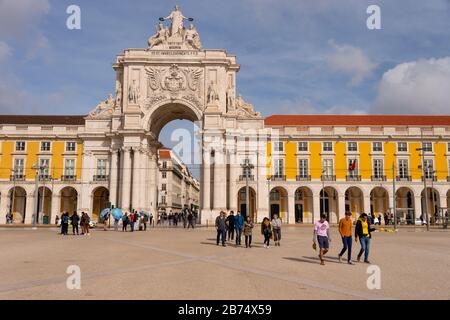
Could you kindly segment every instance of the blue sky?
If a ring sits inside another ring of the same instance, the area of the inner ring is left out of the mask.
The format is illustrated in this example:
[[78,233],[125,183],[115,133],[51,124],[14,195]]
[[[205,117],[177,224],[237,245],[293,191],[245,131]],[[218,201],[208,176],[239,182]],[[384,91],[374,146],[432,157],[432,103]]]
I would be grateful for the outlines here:
[[[238,79],[238,91],[264,115],[278,113],[449,113],[446,84],[450,83],[450,0],[415,1],[315,0],[308,1],[276,0],[207,1],[97,0],[84,1],[46,0],[0,0],[0,69],[3,77],[0,81],[0,113],[39,114],[85,114],[113,90],[114,76],[111,64],[117,53],[128,47],[145,47],[147,37],[153,34],[158,17],[167,15],[175,4],[180,4],[184,14],[193,17],[205,48],[225,48],[229,52],[237,55],[241,68]],[[81,7],[82,29],[73,31],[66,29],[66,7],[74,3]],[[368,30],[366,26],[368,4],[378,4],[381,9],[381,30]],[[430,107],[422,104],[432,100]]]

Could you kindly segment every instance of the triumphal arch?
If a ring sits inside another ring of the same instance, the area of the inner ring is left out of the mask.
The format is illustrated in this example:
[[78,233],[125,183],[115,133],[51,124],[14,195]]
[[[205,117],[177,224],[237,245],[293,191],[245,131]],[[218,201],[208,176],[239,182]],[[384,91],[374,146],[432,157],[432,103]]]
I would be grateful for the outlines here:
[[[169,122],[176,119],[186,119],[198,123],[201,142],[201,195],[200,214],[202,223],[211,223],[220,210],[237,210],[237,191],[236,182],[242,174],[241,164],[244,158],[253,158],[254,176],[264,176],[265,164],[265,142],[260,133],[264,128],[263,117],[237,93],[236,75],[240,68],[235,56],[222,49],[206,49],[202,47],[201,39],[192,18],[185,17],[177,5],[169,16],[160,18],[154,35],[150,36],[144,48],[129,48],[117,56],[112,68],[116,71],[115,96],[111,95],[94,109],[86,119],[85,149],[83,163],[89,168],[90,158],[101,151],[109,155],[111,168],[109,180],[110,198],[111,203],[126,210],[132,209],[157,211],[158,195],[157,166],[157,150],[161,145],[158,141],[159,132]],[[266,199],[260,199],[257,207],[265,207]],[[265,181],[260,181],[263,189]]]

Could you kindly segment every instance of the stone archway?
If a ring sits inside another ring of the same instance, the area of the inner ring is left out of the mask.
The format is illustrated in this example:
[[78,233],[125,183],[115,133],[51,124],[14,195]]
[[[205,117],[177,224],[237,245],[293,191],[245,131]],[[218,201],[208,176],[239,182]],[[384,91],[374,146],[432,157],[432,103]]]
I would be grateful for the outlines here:
[[[348,211],[352,213],[352,218],[358,217],[363,212],[364,208],[364,197],[363,192],[360,188],[353,186],[348,188],[345,192],[345,209],[346,213]],[[369,212],[366,213],[369,214]]]
[[69,187],[64,187],[60,192],[60,212],[68,212],[70,216],[75,212],[77,211],[78,205],[78,193],[75,188],[71,187],[67,186]]
[[295,223],[313,222],[313,194],[311,190],[307,187],[300,187],[296,189],[294,198],[295,200]]
[[[251,187],[249,187],[249,216],[251,217],[252,221],[256,222],[256,194],[255,190]],[[246,187],[242,187],[238,192],[238,199],[237,201],[238,205],[238,209],[244,217],[244,220],[247,215],[246,210]]]
[[386,189],[382,187],[376,187],[371,190],[370,196],[371,206],[371,213],[372,213],[377,217],[384,216],[388,211],[389,213],[389,195]]
[[107,188],[103,187],[98,187],[92,191],[92,217],[96,222],[99,218],[100,212],[107,207],[109,200],[109,191]]
[[[430,223],[433,224],[437,221],[439,220],[440,210],[440,197],[439,193],[435,188],[427,187],[426,191],[426,193],[424,188],[421,193],[421,205],[423,216],[422,218],[425,220],[425,205],[427,205],[427,207],[426,211],[428,214],[428,218]],[[427,201],[425,201],[425,197],[427,197]]]
[[51,222],[51,215],[52,193],[51,189],[47,187],[41,186],[38,191],[38,213],[37,222],[39,223],[46,224],[50,224]]
[[[327,220],[331,223],[336,223],[339,219],[338,193],[336,189],[327,185],[325,188],[320,191],[320,214],[326,214]],[[320,216],[316,218],[320,220]]]
[[26,205],[27,194],[25,189],[21,187],[17,186],[9,189],[9,210],[13,215],[13,223],[25,223]]
[[282,220],[286,222],[288,218],[288,193],[285,188],[277,186],[277,187],[272,188],[270,192],[270,219],[272,219],[274,214],[278,214],[278,215]]
[[414,224],[415,219],[418,214],[417,210],[419,209],[415,207],[415,201],[414,194],[413,190],[407,187],[400,187],[396,192],[397,205],[396,206],[397,214],[397,218],[399,222],[403,222],[407,224]]

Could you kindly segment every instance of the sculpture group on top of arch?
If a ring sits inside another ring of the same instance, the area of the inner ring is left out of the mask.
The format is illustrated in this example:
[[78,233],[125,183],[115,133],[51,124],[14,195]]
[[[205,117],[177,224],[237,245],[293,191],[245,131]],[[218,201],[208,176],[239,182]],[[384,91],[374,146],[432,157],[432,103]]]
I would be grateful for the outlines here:
[[[152,49],[164,48],[164,46],[170,43],[183,45],[190,49],[194,49],[198,50],[202,47],[199,34],[192,23],[193,19],[185,17],[180,10],[178,4],[168,17],[162,18],[157,26],[157,31],[155,35],[151,36],[148,40],[148,46]],[[188,28],[184,28],[184,20],[189,20],[191,22]],[[163,22],[167,20],[171,20],[171,27],[165,26]]]

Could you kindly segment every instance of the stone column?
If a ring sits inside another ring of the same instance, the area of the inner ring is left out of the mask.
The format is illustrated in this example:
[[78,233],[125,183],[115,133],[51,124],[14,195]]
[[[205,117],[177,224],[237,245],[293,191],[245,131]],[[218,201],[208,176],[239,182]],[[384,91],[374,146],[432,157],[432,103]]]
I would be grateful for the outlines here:
[[0,194],[0,224],[5,224],[6,222],[6,214],[10,212],[8,205],[9,200],[8,197],[8,190],[6,190]]
[[148,151],[146,148],[141,154],[141,179],[140,183],[141,187],[140,208],[141,208],[147,212],[150,208],[149,179],[149,170],[150,172],[149,163]]
[[221,210],[226,210],[226,167],[225,165],[223,148],[219,148],[221,149],[215,151],[214,176],[214,191],[213,195],[214,211],[217,215]]
[[153,153],[149,155],[150,164],[149,162],[150,168],[150,173],[149,171],[150,176],[149,178],[150,182],[149,185],[150,203],[150,207],[155,218],[156,218],[158,212],[157,211],[158,202],[157,193],[157,187],[159,182],[158,175],[159,173],[157,161],[157,157],[156,150],[153,150]]
[[109,196],[111,204],[115,206],[116,208],[118,205],[118,201],[117,197],[118,191],[117,192],[118,184],[118,150],[112,150],[111,153],[110,173],[109,180]]
[[[419,195],[414,197],[414,204],[415,218],[420,218],[420,217],[422,214],[422,205],[421,196]],[[425,221],[426,219],[425,214],[423,218]]]
[[[338,208],[339,206],[338,213],[337,221],[338,223],[339,219],[345,216],[345,195],[339,195],[338,198]],[[316,202],[319,202],[319,207],[320,205],[320,195],[319,197],[319,201]]]
[[364,205],[364,209],[363,211],[368,214],[370,214],[371,210],[370,212],[370,203],[371,205],[370,194],[369,196],[365,195],[364,195],[363,199]]
[[60,195],[58,194],[52,194],[51,205],[51,219],[50,224],[54,223],[56,215],[58,215],[61,219],[60,208]]
[[[288,194],[287,199],[288,197],[288,212],[287,223],[290,224],[295,224],[295,198],[294,194]],[[288,191],[289,193],[289,190]]]
[[320,220],[320,213],[321,215],[320,208],[320,190],[317,190],[319,191],[315,194],[313,194],[313,199],[318,199],[315,201],[313,201],[313,212],[311,220],[312,223],[314,223],[319,220]]
[[124,147],[123,150],[123,155],[122,182],[122,186],[121,190],[122,196],[122,201],[121,205],[123,210],[130,210],[131,178],[131,161],[130,148],[128,147]]
[[210,187],[211,172],[210,159],[210,151],[205,148],[203,152],[202,164],[201,181],[201,214],[202,224],[206,224],[208,219],[208,224],[210,225],[213,223],[210,216],[211,208],[211,200],[210,196],[211,192]]
[[141,153],[139,148],[138,148],[134,150],[133,161],[133,172],[132,199],[132,208],[136,210],[140,210],[141,209],[140,200],[140,196],[142,192],[140,180],[141,180],[141,174],[143,173],[141,161]]

